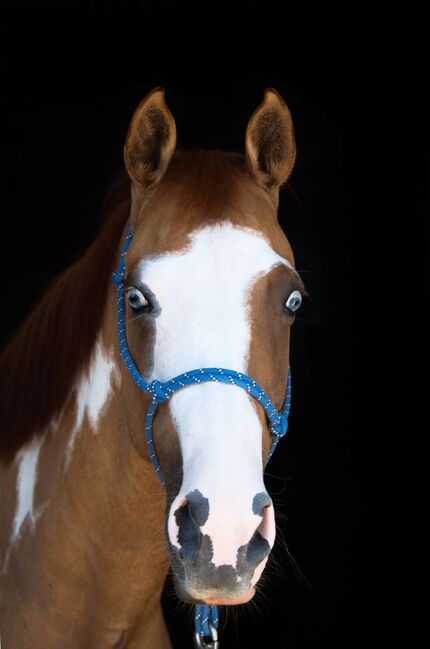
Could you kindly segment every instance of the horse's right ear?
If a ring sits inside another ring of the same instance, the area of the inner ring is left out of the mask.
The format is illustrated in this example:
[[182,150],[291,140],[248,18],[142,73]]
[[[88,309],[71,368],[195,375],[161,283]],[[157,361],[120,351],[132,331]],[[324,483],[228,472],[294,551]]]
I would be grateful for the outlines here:
[[134,112],[129,128],[124,149],[124,158],[126,169],[131,179],[135,181],[144,188],[161,179],[170,161],[176,146],[176,127],[175,122],[164,100],[165,89],[157,87],[146,96]]

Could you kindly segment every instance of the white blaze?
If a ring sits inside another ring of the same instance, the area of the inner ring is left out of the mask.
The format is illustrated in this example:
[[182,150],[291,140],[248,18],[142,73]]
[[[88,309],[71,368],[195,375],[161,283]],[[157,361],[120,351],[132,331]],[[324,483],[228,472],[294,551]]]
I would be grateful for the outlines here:
[[[255,281],[277,264],[292,265],[274,251],[261,233],[226,222],[195,231],[191,236],[191,243],[185,250],[143,260],[140,266],[140,278],[153,292],[162,310],[155,320],[156,332],[151,380],[165,381],[185,371],[203,367],[221,367],[246,372],[250,343],[250,323],[247,300]],[[183,459],[184,478],[178,500],[197,488],[209,501],[209,517],[201,531],[210,535],[214,546],[214,563],[235,565],[238,548],[249,541],[262,519],[252,512],[253,495],[265,490],[262,475],[261,445],[262,432],[254,400],[240,387],[218,383],[204,383],[176,392],[168,402],[179,436]],[[171,514],[169,525],[171,542],[178,546],[176,535],[177,526]]]

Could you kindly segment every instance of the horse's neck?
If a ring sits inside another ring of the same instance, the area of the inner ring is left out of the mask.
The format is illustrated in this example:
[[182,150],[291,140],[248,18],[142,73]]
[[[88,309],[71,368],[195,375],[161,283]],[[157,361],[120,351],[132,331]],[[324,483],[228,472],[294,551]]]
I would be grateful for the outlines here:
[[[169,562],[163,538],[163,518],[165,507],[165,495],[151,464],[138,450],[132,440],[144,436],[144,404],[121,361],[116,340],[115,295],[109,290],[109,304],[88,365],[78,378],[74,389],[60,414],[33,448],[18,456],[10,486],[11,496],[16,485],[19,496],[15,508],[15,523],[18,510],[28,509],[21,517],[19,527],[11,537],[9,568],[12,574],[14,561],[27,545],[22,541],[31,539],[31,552],[35,567],[53,581],[64,579],[80,580],[108,610],[118,596],[125,606],[124,615],[129,615],[130,607],[137,610],[148,597],[161,588]],[[32,597],[42,596],[35,581],[30,579]],[[91,581],[94,571],[98,574],[95,583]],[[59,547],[63,559],[58,563]]]

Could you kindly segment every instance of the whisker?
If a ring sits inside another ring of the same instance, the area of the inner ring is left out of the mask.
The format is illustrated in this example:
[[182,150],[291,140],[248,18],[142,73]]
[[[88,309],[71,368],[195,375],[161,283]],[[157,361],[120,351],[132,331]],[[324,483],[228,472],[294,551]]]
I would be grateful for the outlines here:
[[[284,528],[277,524],[276,527],[277,532],[275,545],[269,557],[275,565],[275,566],[279,568],[277,553],[280,549],[287,553],[290,565],[297,582],[302,588],[304,584],[314,593],[314,589],[310,581],[301,569],[298,562],[291,552],[286,541]],[[288,520],[287,516],[284,517]]]
[[265,470],[265,475],[279,480],[290,481],[296,479],[293,477],[282,476],[270,473],[266,471]]

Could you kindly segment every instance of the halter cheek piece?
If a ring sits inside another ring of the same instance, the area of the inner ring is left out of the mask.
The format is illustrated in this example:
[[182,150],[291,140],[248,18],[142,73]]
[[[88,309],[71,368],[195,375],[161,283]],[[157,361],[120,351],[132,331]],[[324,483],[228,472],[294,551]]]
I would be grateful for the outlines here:
[[[125,279],[125,260],[133,235],[130,223],[126,232],[118,268],[113,274],[112,278],[117,287],[117,322],[120,353],[135,383],[143,390],[151,394],[152,398],[147,411],[145,423],[145,432],[149,453],[154,467],[163,486],[164,480],[154,447],[152,436],[152,423],[155,411],[160,404],[166,401],[176,392],[188,386],[210,381],[227,383],[241,387],[256,399],[264,409],[267,417],[272,441],[266,462],[270,459],[280,438],[284,436],[287,431],[291,399],[291,371],[289,367],[283,407],[280,413],[261,386],[246,374],[233,370],[221,368],[201,368],[188,371],[164,382],[155,380],[149,383],[144,380],[131,357],[126,338],[124,289]],[[195,648],[217,649],[219,645],[217,636],[218,618],[217,606],[197,605],[195,609]]]

